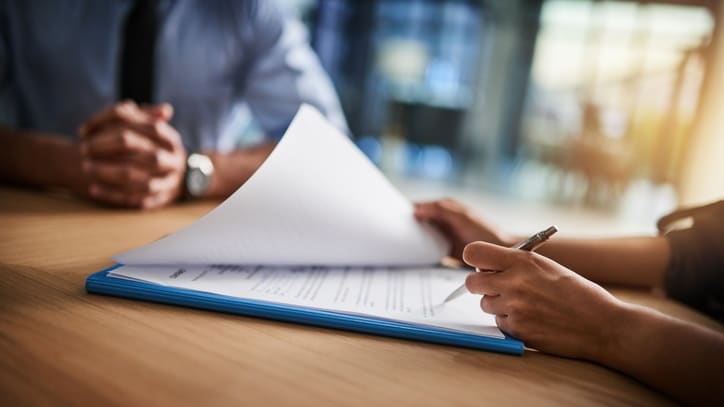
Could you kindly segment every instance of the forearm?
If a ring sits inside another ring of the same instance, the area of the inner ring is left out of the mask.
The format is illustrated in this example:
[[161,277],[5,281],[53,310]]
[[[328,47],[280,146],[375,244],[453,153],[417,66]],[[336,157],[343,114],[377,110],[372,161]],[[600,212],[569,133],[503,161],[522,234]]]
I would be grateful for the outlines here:
[[206,195],[209,198],[224,198],[230,195],[251,177],[251,176],[264,161],[274,148],[275,144],[270,142],[251,148],[236,150],[230,153],[208,152],[204,153],[210,157],[214,165],[214,175]]
[[634,237],[630,238],[592,239],[560,238],[553,238],[537,251],[589,279],[600,284],[616,284],[640,287],[652,287],[661,285],[670,257],[670,247],[665,237]]
[[601,363],[628,374],[673,397],[687,404],[706,405],[720,405],[724,398],[724,334],[682,321],[643,307],[631,305],[625,305],[619,318],[612,322],[615,326],[610,343],[596,359]]
[[3,181],[25,185],[67,188],[78,191],[81,187],[83,178],[80,163],[80,153],[77,147],[72,141],[65,137],[29,131],[4,128],[0,127],[0,143],[4,148],[0,149],[0,177]]

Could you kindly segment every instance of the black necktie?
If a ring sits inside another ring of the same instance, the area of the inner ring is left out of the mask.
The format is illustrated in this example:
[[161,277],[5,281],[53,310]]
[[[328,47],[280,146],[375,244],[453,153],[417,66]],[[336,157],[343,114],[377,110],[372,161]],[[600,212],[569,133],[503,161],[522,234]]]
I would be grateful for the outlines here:
[[121,58],[120,95],[121,100],[131,99],[140,104],[147,104],[153,101],[154,54],[158,25],[157,0],[136,0],[126,20],[123,30],[123,37]]

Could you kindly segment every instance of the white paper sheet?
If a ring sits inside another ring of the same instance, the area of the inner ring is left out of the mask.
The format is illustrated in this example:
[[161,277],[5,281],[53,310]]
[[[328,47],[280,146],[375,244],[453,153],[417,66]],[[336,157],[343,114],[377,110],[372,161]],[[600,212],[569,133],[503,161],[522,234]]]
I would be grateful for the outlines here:
[[505,337],[497,327],[493,316],[482,312],[479,307],[480,296],[470,294],[446,304],[442,302],[449,293],[463,282],[467,272],[442,268],[417,268],[395,269],[366,268],[302,267],[289,268],[254,266],[201,266],[179,267],[157,266],[124,266],[109,273],[113,277],[134,279],[163,285],[236,297],[356,314],[365,315],[499,338]]
[[256,265],[336,265],[349,266],[430,265],[438,263],[447,251],[447,243],[430,228],[414,221],[412,204],[399,193],[349,139],[328,123],[320,113],[310,106],[302,106],[282,139],[265,162],[245,184],[217,208],[185,229],[142,247],[116,256],[114,260],[124,264],[167,265],[239,264]]

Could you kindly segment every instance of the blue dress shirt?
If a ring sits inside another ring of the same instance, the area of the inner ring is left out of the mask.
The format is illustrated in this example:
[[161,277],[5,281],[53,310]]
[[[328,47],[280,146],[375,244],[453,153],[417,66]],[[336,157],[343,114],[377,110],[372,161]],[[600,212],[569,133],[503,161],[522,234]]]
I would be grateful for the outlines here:
[[[279,138],[302,102],[316,106],[339,128],[346,131],[346,123],[331,83],[307,42],[305,30],[300,23],[283,15],[272,1],[222,1],[164,0],[160,2],[161,22],[156,43],[154,90],[155,101],[172,103],[175,111],[171,124],[179,131],[187,148],[191,150],[210,149],[224,151],[235,147],[246,108],[268,137]],[[7,126],[55,133],[73,137],[82,123],[95,113],[118,100],[122,27],[134,1],[60,0],[0,0],[0,122]]]

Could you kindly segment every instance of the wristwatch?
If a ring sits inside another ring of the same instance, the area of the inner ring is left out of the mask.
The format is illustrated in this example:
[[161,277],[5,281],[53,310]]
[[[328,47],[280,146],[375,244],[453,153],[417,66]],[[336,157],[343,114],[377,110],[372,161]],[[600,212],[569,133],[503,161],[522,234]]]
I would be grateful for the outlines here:
[[214,171],[214,167],[212,161],[208,156],[198,153],[193,153],[188,156],[185,175],[185,183],[186,195],[193,198],[203,196],[209,188]]

